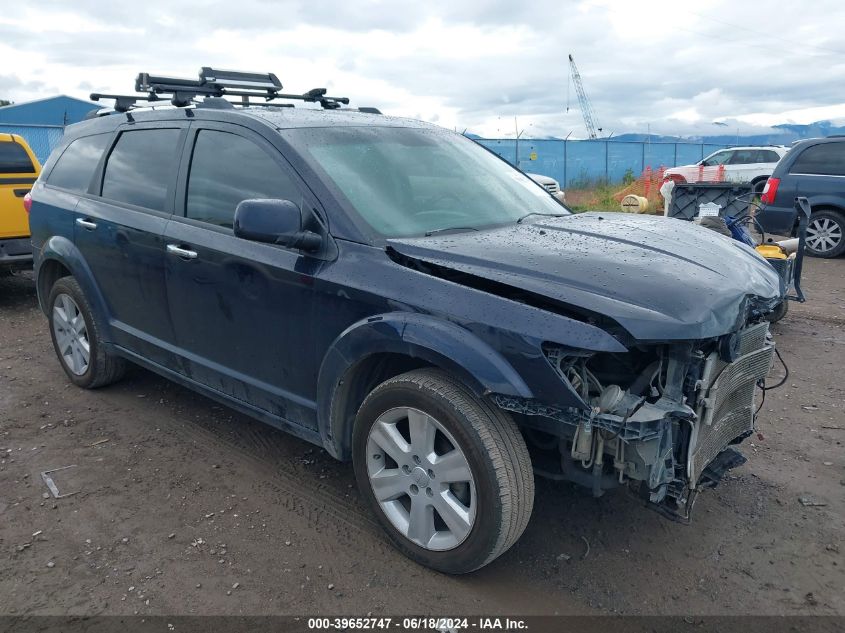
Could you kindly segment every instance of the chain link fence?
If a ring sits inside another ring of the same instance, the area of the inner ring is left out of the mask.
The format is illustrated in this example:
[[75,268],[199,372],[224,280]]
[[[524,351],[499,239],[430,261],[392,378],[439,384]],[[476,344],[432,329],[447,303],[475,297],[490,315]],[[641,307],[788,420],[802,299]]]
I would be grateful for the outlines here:
[[0,133],[16,134],[22,136],[35,154],[42,166],[49,156],[51,152],[60,142],[64,133],[64,127],[60,126],[5,124],[0,123]]

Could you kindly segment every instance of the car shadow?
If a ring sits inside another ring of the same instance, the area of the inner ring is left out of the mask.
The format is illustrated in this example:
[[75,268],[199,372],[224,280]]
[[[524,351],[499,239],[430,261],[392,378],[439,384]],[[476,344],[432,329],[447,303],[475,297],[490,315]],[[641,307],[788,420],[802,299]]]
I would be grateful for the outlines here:
[[37,310],[38,305],[37,296],[33,273],[30,269],[25,271],[16,271],[10,274],[6,271],[0,271],[0,313],[30,307]]

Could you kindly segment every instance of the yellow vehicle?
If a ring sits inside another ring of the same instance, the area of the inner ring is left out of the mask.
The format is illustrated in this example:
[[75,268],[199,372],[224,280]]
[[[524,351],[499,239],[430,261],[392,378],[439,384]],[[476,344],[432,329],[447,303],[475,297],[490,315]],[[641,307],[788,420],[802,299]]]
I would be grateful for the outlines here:
[[32,260],[29,223],[24,198],[39,175],[41,167],[37,159],[24,139],[17,135],[0,133],[0,272],[30,265]]

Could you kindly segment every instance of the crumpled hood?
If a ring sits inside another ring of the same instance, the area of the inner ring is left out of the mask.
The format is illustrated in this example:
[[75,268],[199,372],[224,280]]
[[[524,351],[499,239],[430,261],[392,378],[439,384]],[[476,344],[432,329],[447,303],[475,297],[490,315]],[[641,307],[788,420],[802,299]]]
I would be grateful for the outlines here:
[[592,212],[481,231],[426,237],[388,240],[388,245],[404,256],[503,284],[611,318],[636,339],[656,341],[712,338],[734,330],[744,323],[753,307],[766,312],[781,300],[780,278],[768,263],[747,246],[687,221],[651,216]]

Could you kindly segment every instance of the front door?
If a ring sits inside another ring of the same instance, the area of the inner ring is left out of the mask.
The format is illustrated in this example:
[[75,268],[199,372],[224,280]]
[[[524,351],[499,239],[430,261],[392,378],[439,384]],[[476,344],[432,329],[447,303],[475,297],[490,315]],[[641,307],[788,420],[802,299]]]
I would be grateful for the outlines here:
[[314,208],[315,202],[276,149],[260,136],[240,127],[208,122],[200,125],[189,137],[187,178],[180,189],[181,213],[174,215],[165,232],[167,292],[183,373],[191,379],[290,422],[316,429],[316,363],[312,351],[312,310],[313,276],[322,262],[292,249],[235,238],[232,229],[235,208],[241,200],[253,198],[287,199],[306,209]]

